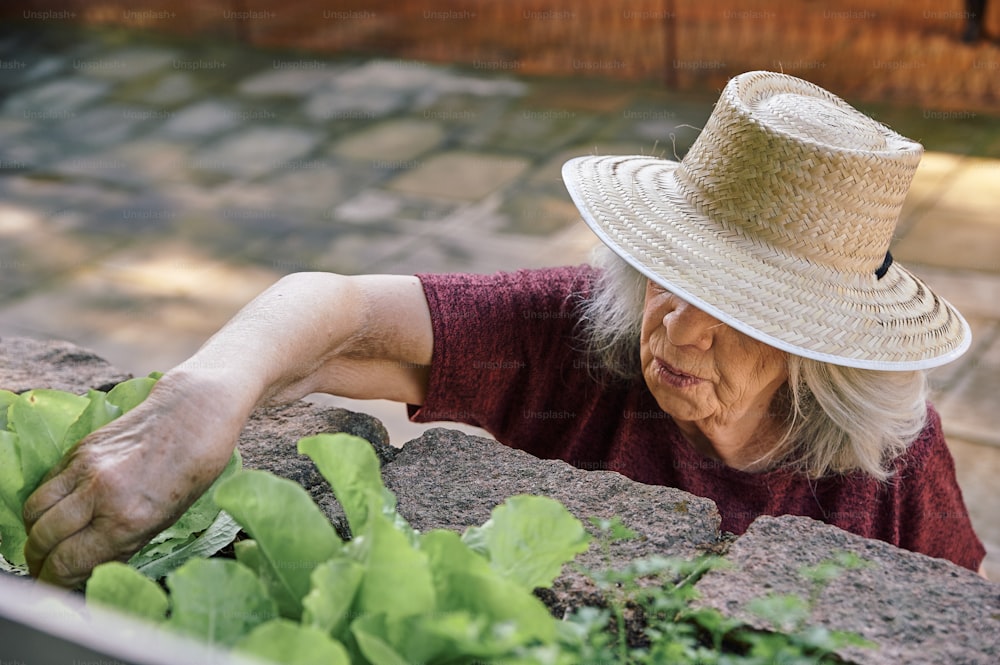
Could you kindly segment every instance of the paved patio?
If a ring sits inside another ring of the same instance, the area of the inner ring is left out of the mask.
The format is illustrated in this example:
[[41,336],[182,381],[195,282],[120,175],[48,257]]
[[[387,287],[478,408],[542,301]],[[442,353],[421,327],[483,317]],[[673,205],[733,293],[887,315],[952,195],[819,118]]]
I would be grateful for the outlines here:
[[[0,32],[0,221],[0,334],[67,339],[91,348],[135,375],[170,367],[191,353],[248,300],[283,274],[306,269],[343,272],[490,271],[585,261],[593,242],[560,183],[559,166],[570,156],[589,153],[683,154],[708,116],[716,94],[680,95],[648,86],[580,80],[516,78],[503,73],[391,60],[330,59],[156,40],[120,32]],[[901,130],[929,145],[904,212],[893,254],[963,311],[974,328],[974,347],[964,358],[931,374],[967,502],[988,549],[991,576],[1000,581],[1000,408],[1000,139],[1000,120],[890,110]],[[400,406],[368,402],[354,406],[384,418],[398,444],[422,430],[406,421]],[[956,147],[954,137],[967,130],[977,139]],[[937,141],[954,153],[933,150]]]

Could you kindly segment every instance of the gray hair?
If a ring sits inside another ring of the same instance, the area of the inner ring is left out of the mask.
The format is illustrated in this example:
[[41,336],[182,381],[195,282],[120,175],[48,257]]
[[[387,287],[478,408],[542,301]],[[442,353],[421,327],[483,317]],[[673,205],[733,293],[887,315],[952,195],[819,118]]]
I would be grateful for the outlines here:
[[[788,383],[776,398],[788,403],[785,433],[760,461],[801,472],[811,478],[861,471],[883,482],[892,476],[892,461],[904,452],[926,425],[928,390],[925,371],[882,371],[850,368],[787,354]],[[581,303],[582,340],[592,374],[603,382],[632,381],[640,377],[639,343],[645,294],[646,278],[607,248],[599,247],[592,262],[601,270],[592,294]]]

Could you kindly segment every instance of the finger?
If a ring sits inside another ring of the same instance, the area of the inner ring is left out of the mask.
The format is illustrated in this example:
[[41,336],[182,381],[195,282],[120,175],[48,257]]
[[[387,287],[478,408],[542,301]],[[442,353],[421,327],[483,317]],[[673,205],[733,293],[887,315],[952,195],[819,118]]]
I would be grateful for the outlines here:
[[60,474],[40,485],[28,498],[23,506],[22,513],[26,531],[30,532],[37,521],[50,509],[69,495],[76,486],[76,479],[66,474]]
[[87,580],[96,565],[115,558],[105,540],[99,536],[94,528],[88,526],[62,541],[50,551],[38,569],[36,577],[41,581],[67,588],[77,587]]
[[37,579],[68,588],[79,586],[88,579],[94,567],[108,561],[127,561],[133,553],[139,549],[146,540],[132,537],[125,542],[113,534],[113,528],[107,520],[96,517],[83,528],[60,542],[51,550],[39,569]]
[[28,533],[28,537],[25,547],[25,557],[31,574],[37,576],[42,569],[46,560],[58,545],[84,529],[91,523],[93,516],[92,502],[75,495],[64,499],[48,509],[37,519]]

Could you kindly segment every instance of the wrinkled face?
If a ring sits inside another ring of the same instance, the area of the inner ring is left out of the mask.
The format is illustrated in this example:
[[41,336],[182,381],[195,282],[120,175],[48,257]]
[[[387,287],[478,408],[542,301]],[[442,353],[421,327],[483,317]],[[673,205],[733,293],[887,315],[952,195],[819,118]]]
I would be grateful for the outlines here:
[[776,392],[787,380],[786,360],[783,352],[738,332],[654,283],[647,282],[641,339],[641,362],[645,381],[660,407],[679,422],[694,423],[710,440],[715,434],[735,429],[754,431],[768,427],[769,406]]

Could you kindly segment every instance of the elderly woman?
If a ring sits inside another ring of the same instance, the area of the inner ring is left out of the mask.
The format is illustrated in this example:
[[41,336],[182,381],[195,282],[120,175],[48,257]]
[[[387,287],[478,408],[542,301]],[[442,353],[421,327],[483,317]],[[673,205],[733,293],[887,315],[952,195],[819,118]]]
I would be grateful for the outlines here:
[[968,519],[938,416],[928,404],[924,370],[959,357],[970,345],[969,327],[957,312],[896,263],[887,252],[899,213],[922,147],[880,125],[820,88],[785,75],[754,71],[731,80],[699,138],[681,162],[641,157],[583,157],[568,162],[563,179],[585,220],[608,249],[600,265],[491,275],[345,276],[316,273],[288,275],[252,302],[187,361],[166,374],[144,404],[86,439],[25,505],[31,572],[58,584],[78,584],[100,561],[125,557],[168,524],[207,487],[222,469],[250,412],[259,405],[287,402],[320,391],[353,398],[389,398],[407,403],[417,421],[457,420],[484,427],[508,445],[587,468],[613,469],[644,483],[671,485],[716,501],[726,529],[740,534],[757,515],[801,514],[976,570],[986,554]]

